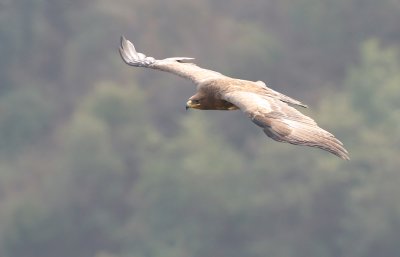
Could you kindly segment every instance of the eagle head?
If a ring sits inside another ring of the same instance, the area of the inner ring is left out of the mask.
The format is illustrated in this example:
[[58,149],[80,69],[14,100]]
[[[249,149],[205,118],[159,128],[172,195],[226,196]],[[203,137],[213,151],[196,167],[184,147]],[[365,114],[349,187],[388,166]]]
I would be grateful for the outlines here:
[[199,99],[190,98],[186,103],[186,110],[190,108],[197,109],[202,109],[201,106],[201,100]]

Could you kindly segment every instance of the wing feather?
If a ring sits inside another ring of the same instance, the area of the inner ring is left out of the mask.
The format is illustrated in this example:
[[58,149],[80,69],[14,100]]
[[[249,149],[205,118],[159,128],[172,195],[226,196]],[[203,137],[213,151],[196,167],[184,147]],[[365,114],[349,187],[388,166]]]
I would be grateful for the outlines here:
[[315,121],[279,99],[261,95],[253,92],[237,91],[224,93],[223,99],[233,104],[238,107],[248,115],[255,124],[261,127],[266,135],[277,141],[290,143],[296,145],[303,145],[322,149],[332,153],[343,159],[349,159],[348,153],[341,142],[337,139],[329,132],[319,127]]
[[120,54],[125,63],[131,66],[138,67],[145,67],[172,73],[174,74],[190,80],[197,84],[209,79],[224,78],[226,77],[220,73],[210,70],[202,68],[190,62],[195,58],[183,57],[174,57],[158,60],[152,57],[147,57],[145,54],[137,52],[132,42],[121,36],[121,45],[119,49]]
[[304,108],[307,108],[307,105],[304,104],[299,101],[285,95],[274,90],[270,88],[262,81],[256,81],[255,84],[256,84],[262,88],[267,90],[269,94],[270,94],[282,101],[289,104],[294,105],[300,106]]

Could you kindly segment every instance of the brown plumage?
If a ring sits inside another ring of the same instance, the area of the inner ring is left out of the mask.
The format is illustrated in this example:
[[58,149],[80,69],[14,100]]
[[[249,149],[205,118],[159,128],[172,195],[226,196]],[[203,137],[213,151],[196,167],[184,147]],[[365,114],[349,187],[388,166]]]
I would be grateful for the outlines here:
[[348,153],[341,142],[330,133],[318,126],[314,120],[309,117],[304,115],[290,105],[305,107],[307,106],[298,101],[269,88],[261,81],[256,82],[232,78],[217,72],[201,68],[191,62],[194,58],[182,57],[176,57],[157,60],[152,57],[148,57],[141,53],[136,52],[134,45],[122,36],[119,50],[122,58],[127,65],[138,67],[144,67],[169,72],[190,80],[197,85],[197,93],[187,100],[186,108],[192,108],[204,110],[233,110],[240,109],[257,125],[262,128],[265,134],[276,141],[321,148],[334,154],[343,159],[349,160]]

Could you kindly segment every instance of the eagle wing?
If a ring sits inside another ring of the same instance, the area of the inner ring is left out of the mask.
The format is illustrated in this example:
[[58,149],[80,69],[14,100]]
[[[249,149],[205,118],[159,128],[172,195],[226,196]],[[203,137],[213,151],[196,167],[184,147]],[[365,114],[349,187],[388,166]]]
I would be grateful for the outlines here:
[[199,84],[209,79],[225,78],[225,76],[220,73],[210,70],[202,68],[190,62],[195,58],[183,57],[174,57],[158,60],[152,57],[147,57],[145,54],[137,52],[132,42],[131,42],[122,36],[121,39],[121,45],[119,49],[120,54],[124,62],[130,66],[150,68],[163,71],[172,73],[182,77],[190,80],[197,84]]
[[236,90],[225,93],[222,98],[238,107],[249,116],[254,123],[263,129],[264,133],[271,138],[277,141],[290,143],[296,145],[302,145],[320,148],[334,154],[343,159],[349,160],[348,153],[341,142],[337,139],[329,132],[319,127],[315,121],[309,117],[304,115],[294,108],[278,99],[268,96],[261,95],[254,92]]

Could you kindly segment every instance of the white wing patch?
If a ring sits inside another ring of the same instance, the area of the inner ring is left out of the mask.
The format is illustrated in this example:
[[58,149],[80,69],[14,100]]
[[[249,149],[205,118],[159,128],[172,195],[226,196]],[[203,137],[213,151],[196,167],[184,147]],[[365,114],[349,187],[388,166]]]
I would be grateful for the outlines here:
[[236,92],[226,93],[224,96],[224,100],[225,100],[239,107],[242,111],[247,112],[251,110],[253,112],[259,110],[263,112],[263,113],[267,113],[272,111],[272,107],[271,105],[266,98],[255,93],[250,92],[238,91],[234,91]]
[[300,126],[300,125],[298,121],[294,121],[289,119],[284,119],[286,120],[282,121],[292,128],[299,128]]

